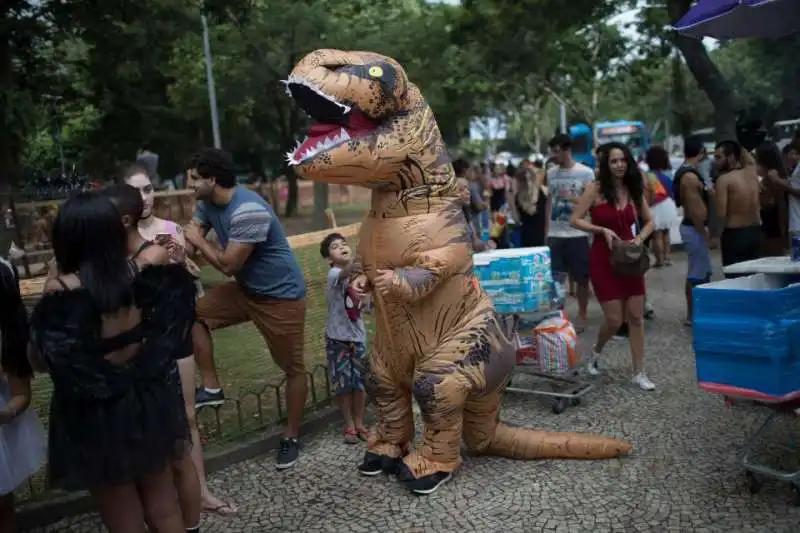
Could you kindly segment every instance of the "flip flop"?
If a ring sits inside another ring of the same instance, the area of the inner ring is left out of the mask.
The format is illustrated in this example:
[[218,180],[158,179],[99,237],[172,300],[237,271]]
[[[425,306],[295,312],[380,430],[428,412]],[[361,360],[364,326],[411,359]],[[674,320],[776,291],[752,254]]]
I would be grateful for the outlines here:
[[356,429],[344,429],[344,442],[347,444],[356,444],[358,441],[358,434]]
[[368,440],[369,435],[369,431],[365,428],[361,427],[362,428],[356,428],[357,435],[359,439],[360,440],[364,442]]
[[234,504],[222,502],[220,505],[214,507],[203,505],[202,511],[205,513],[214,515],[225,518],[229,518],[238,515],[238,510]]

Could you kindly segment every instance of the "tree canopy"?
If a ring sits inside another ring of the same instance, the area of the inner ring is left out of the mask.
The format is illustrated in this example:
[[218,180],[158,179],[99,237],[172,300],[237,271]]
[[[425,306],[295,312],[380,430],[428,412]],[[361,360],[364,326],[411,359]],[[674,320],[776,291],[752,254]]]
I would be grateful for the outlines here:
[[[671,120],[674,132],[712,125],[729,129],[737,114],[772,120],[800,115],[800,103],[795,93],[800,70],[791,59],[800,51],[800,39],[730,42],[710,51],[663,29],[690,6],[689,0],[648,1],[578,0],[463,0],[459,6],[413,0],[149,0],[114,2],[87,0],[12,0],[0,6],[0,164],[3,186],[18,181],[32,171],[53,172],[59,168],[62,149],[65,162],[95,177],[109,176],[118,163],[134,158],[137,149],[147,142],[160,154],[164,176],[180,171],[183,155],[212,140],[200,13],[208,16],[223,147],[233,152],[242,172],[265,169],[274,175],[285,172],[282,154],[301,136],[307,120],[286,96],[280,82],[303,54],[320,47],[375,50],[397,58],[426,95],[450,147],[463,149],[471,118],[491,115],[503,118],[516,145],[537,149],[558,126],[558,103],[567,106],[570,122],[633,117],[651,124]],[[634,35],[615,20],[615,15],[637,6]]]

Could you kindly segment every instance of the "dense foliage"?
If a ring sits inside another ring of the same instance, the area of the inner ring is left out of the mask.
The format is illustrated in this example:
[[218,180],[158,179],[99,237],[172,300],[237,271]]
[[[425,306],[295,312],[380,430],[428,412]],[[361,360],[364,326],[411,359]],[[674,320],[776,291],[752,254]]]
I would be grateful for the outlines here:
[[[800,67],[791,60],[800,49],[800,40],[726,42],[709,53],[672,35],[664,26],[689,7],[689,0],[663,2],[596,0],[463,0],[460,5],[414,0],[156,0],[101,2],[95,0],[10,0],[0,5],[0,184],[30,177],[31,171],[58,172],[61,148],[68,168],[74,166],[95,177],[107,177],[119,162],[132,159],[146,141],[160,154],[163,176],[178,172],[184,154],[211,141],[200,10],[208,14],[223,146],[233,152],[243,171],[263,168],[274,175],[284,173],[282,154],[302,133],[306,120],[286,96],[280,83],[300,56],[320,46],[376,50],[396,57],[424,90],[450,146],[481,152],[484,148],[463,142],[472,117],[491,115],[503,118],[516,145],[534,150],[558,127],[558,102],[567,106],[570,122],[634,117],[652,124],[669,121],[674,132],[732,121],[736,112],[769,120],[800,116],[800,103],[796,90]],[[632,6],[639,8],[631,29],[615,21]],[[731,105],[713,96],[733,94]]]

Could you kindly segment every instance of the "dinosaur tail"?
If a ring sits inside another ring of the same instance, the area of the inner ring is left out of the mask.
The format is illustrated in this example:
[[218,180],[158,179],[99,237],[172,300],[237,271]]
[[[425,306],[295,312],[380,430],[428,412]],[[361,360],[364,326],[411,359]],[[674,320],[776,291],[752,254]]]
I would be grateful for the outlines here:
[[498,422],[492,440],[488,447],[482,451],[483,454],[518,459],[609,459],[625,455],[631,451],[632,447],[630,443],[609,437],[587,434],[560,432],[548,432],[516,427],[511,427]]

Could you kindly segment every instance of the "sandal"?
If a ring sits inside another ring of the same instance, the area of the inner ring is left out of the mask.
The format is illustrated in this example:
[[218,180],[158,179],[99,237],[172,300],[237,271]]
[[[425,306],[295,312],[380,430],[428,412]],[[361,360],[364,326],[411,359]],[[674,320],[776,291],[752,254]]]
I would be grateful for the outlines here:
[[369,437],[369,430],[363,427],[359,428],[356,428],[358,439],[364,442],[367,442]]
[[348,428],[344,430],[344,442],[347,444],[356,444],[359,438],[356,429],[352,428]]
[[221,503],[217,506],[205,506],[204,504],[202,509],[204,513],[211,514],[221,517],[225,518],[229,518],[238,515],[238,510],[234,504],[228,503]]

